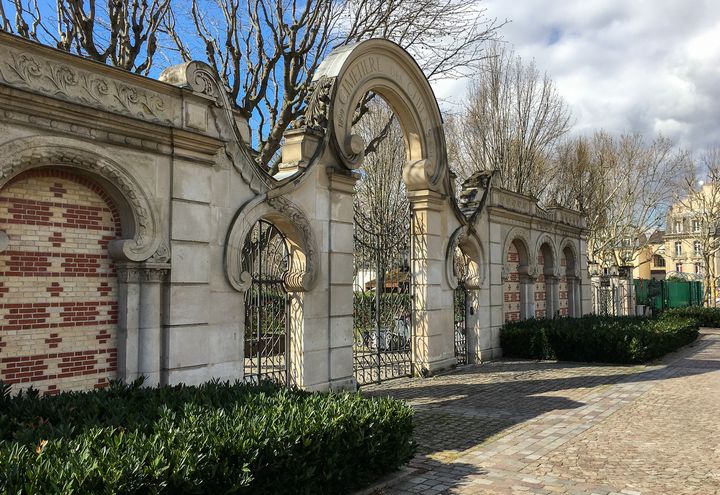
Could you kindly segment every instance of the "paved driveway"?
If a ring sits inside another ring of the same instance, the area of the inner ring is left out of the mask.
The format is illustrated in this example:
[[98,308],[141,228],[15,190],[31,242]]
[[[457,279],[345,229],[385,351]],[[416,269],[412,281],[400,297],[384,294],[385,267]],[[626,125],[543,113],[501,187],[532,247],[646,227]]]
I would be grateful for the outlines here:
[[390,395],[407,400],[416,408],[416,438],[420,451],[409,467],[384,486],[375,490],[375,494],[446,493],[469,494],[690,494],[707,495],[720,494],[720,330],[703,330],[700,340],[653,366],[595,366],[571,363],[499,362],[467,367],[452,374],[428,379],[401,379],[362,389],[370,395]]

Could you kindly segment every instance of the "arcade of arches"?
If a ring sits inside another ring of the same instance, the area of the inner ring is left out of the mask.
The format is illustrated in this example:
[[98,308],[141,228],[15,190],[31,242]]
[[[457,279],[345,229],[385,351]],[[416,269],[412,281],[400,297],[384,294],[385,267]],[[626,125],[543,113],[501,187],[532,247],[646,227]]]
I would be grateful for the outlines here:
[[[131,380],[144,375],[147,385],[203,382],[212,379],[253,381],[269,377],[312,390],[352,389],[368,375],[370,382],[409,373],[425,376],[464,363],[500,357],[499,329],[505,321],[531,317],[576,316],[589,312],[584,218],[569,209],[542,209],[533,199],[495,187],[491,175],[476,174],[457,192],[447,160],[441,115],[430,86],[414,60],[398,46],[385,40],[371,40],[332,51],[318,70],[305,115],[285,136],[279,173],[271,177],[253,162],[247,121],[236,113],[209,66],[194,61],[167,69],[156,81],[0,34],[0,377],[16,389],[33,386],[45,393],[105,386],[110,379]],[[407,248],[395,262],[357,267],[353,199],[366,144],[350,124],[358,100],[371,90],[388,102],[401,125],[407,157],[401,175],[410,205]]]

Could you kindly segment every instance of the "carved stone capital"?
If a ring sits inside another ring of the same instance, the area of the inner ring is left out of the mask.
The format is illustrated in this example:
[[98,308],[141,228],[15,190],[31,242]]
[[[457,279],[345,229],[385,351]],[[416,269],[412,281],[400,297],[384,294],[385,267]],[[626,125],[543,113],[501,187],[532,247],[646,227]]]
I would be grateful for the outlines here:
[[143,283],[159,283],[164,281],[170,272],[171,265],[168,263],[157,263],[147,262],[141,264],[141,278]]
[[116,262],[116,271],[119,283],[136,284],[141,281],[141,266],[139,263],[127,262]]

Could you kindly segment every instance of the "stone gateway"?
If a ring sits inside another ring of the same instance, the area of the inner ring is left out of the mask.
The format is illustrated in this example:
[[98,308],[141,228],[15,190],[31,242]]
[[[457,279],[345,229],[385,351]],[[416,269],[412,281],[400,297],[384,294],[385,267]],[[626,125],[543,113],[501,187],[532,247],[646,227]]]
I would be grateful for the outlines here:
[[[357,383],[354,369],[353,200],[365,144],[350,124],[360,97],[372,90],[388,102],[402,127],[408,156],[401,172],[411,207],[406,285],[412,288],[400,328],[403,350],[409,353],[407,373],[429,375],[464,362],[477,362],[500,357],[499,330],[506,320],[539,316],[577,316],[590,312],[585,253],[585,221],[578,213],[563,209],[543,209],[533,199],[494,187],[491,174],[475,174],[456,195],[455,179],[448,165],[442,118],[431,87],[414,60],[401,47],[384,40],[370,40],[333,51],[318,69],[305,115],[285,134],[280,169],[274,177],[257,167],[251,154],[248,122],[236,113],[211,68],[194,61],[167,69],[156,81],[0,33],[0,379],[18,389],[32,386],[46,393],[106,386],[111,379],[132,380],[143,375],[148,385],[204,382],[209,379],[257,381],[269,377],[310,390],[353,389]],[[391,329],[371,345],[389,351]],[[462,288],[464,309],[457,310],[457,289]],[[455,338],[461,321],[462,340]]]

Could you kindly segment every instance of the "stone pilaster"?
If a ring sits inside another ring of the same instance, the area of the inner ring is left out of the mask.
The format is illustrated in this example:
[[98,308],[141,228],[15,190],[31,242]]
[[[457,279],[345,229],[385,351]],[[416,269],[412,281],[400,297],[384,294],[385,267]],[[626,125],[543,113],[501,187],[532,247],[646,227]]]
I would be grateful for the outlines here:
[[559,309],[559,278],[553,275],[545,275],[546,292],[546,318],[553,318]]
[[440,194],[427,190],[409,192],[412,211],[413,230],[412,235],[412,270],[414,281],[413,359],[415,373],[425,375],[453,366],[456,362],[454,348],[452,290],[444,286],[442,276],[445,263],[443,228],[444,200]]
[[519,282],[521,297],[521,313],[520,318],[523,319],[533,318],[535,315],[536,304],[535,306],[535,283],[536,279],[526,274],[519,274]]
[[116,267],[118,279],[118,334],[117,338],[118,358],[117,368],[119,379],[129,382],[138,377],[139,328],[140,298],[140,267],[139,263],[117,262]]
[[138,354],[137,363],[138,375],[146,376],[144,386],[156,386],[160,384],[160,380],[162,349],[162,299],[161,284],[169,272],[169,264],[161,263],[143,263],[139,274],[141,279],[139,305],[138,334]]
[[329,175],[329,200],[330,204],[329,221],[329,237],[328,270],[329,291],[328,338],[329,348],[328,379],[330,388],[334,390],[355,388],[355,379],[353,373],[353,279],[354,253],[353,230],[353,207],[354,187],[357,180],[357,175],[331,171]]

